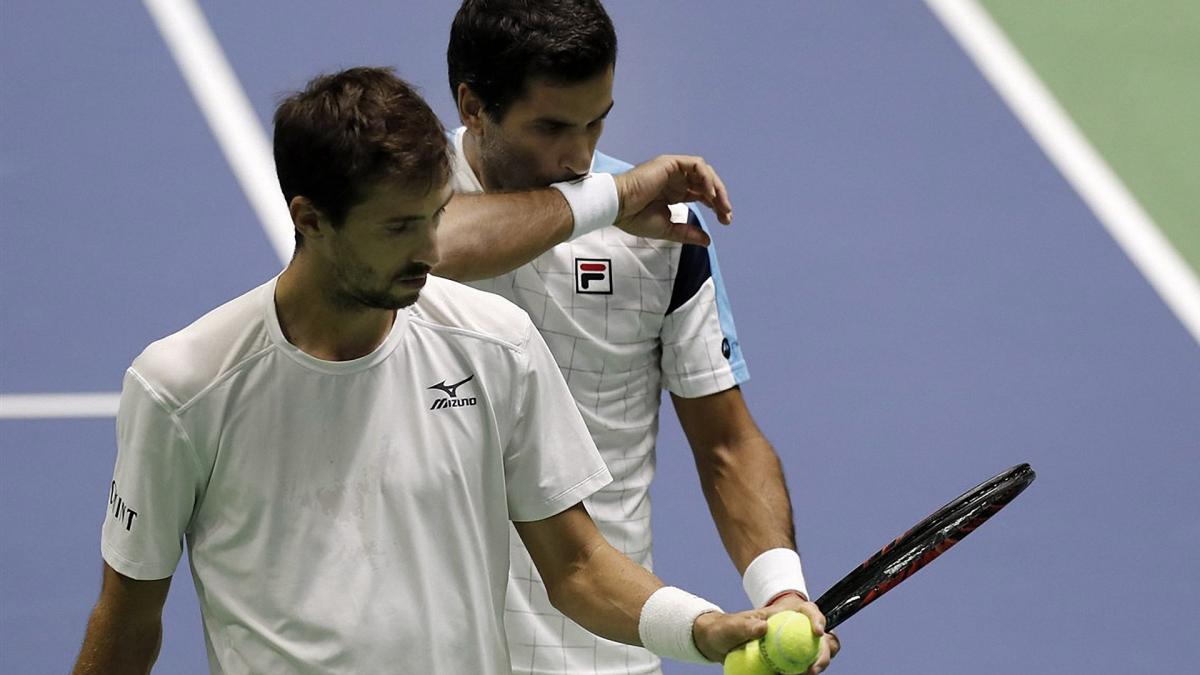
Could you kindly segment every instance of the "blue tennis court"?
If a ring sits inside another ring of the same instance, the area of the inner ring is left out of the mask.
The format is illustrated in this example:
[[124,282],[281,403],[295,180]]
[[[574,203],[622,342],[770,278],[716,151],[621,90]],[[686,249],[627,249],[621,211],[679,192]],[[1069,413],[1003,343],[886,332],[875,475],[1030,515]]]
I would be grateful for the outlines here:
[[[701,154],[722,173],[735,205],[735,222],[714,235],[752,377],[745,390],[751,409],[785,461],[809,585],[822,591],[877,548],[960,491],[1007,466],[1028,460],[1040,476],[1028,492],[975,536],[840,628],[844,650],[830,673],[1186,672],[1200,657],[1193,631],[1200,594],[1194,571],[1200,552],[1200,353],[1194,339],[933,13],[920,2],[609,3],[620,41],[615,98],[601,150],[636,163],[665,152]],[[65,672],[76,654],[100,581],[99,535],[115,453],[111,402],[125,368],[144,346],[277,273],[282,264],[260,217],[149,12],[142,3],[44,3],[16,0],[0,9],[0,190],[4,238],[0,248],[0,457],[3,461],[0,513],[0,672]],[[420,88],[448,126],[457,126],[445,75],[445,48],[454,2],[198,3],[266,135],[275,100],[319,72],[360,64],[390,65]],[[688,448],[671,413],[665,412],[655,492],[656,573],[734,610],[747,604],[705,508]],[[167,607],[158,673],[205,674],[204,642],[190,575],[181,565]],[[706,673],[717,669],[669,664],[667,673]],[[27,399],[41,394],[86,395],[67,399]]]

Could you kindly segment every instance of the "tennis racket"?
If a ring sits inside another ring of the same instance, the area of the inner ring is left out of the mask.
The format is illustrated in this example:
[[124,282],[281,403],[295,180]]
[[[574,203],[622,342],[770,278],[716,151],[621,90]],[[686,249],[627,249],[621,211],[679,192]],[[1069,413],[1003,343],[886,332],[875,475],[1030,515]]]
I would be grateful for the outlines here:
[[886,593],[935,559],[998,512],[1024,490],[1037,476],[1028,463],[1024,463],[1013,467],[977,485],[931,514],[895,540],[874,554],[835,584],[815,602],[826,618],[826,630],[832,629]]

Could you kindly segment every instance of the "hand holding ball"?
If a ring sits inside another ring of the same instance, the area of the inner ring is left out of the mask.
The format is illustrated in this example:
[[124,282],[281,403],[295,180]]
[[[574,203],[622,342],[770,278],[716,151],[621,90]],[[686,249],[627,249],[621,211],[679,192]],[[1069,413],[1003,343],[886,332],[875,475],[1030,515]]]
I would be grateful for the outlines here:
[[731,651],[724,661],[724,675],[771,675],[778,673],[793,675],[807,671],[818,658],[821,638],[813,634],[810,621],[806,615],[792,611],[784,611],[769,617],[767,633],[764,637]]
[[820,638],[813,633],[810,620],[806,615],[792,611],[783,611],[768,618],[768,632],[762,639],[763,645],[762,650],[768,665],[774,668],[776,672],[791,675],[802,673],[809,669],[818,658],[820,646]]

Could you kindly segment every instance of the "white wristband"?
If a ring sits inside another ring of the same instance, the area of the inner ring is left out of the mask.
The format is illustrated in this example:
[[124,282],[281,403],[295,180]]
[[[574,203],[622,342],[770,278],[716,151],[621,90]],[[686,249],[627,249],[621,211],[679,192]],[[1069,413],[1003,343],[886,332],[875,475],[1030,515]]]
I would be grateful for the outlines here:
[[705,664],[712,663],[696,647],[693,637],[693,624],[700,615],[711,612],[721,612],[720,608],[708,601],[675,587],[665,586],[655,591],[642,606],[638,629],[643,646],[650,651],[660,656],[686,662]]
[[757,608],[762,607],[780,594],[792,591],[801,593],[805,598],[809,598],[803,574],[799,555],[794,551],[783,547],[766,551],[757,556],[747,568],[743,577],[743,587],[753,606]]
[[620,204],[615,182],[611,173],[591,173],[586,176],[572,181],[554,183],[549,186],[560,191],[570,206],[574,220],[573,232],[568,239],[574,239],[593,231],[613,224],[618,216]]

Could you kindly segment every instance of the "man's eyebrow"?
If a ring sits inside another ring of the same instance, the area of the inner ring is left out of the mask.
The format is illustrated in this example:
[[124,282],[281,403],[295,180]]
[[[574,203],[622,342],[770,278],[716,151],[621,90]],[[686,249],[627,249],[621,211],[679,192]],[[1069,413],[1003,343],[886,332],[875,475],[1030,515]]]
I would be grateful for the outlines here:
[[[550,125],[566,127],[573,126],[571,122],[552,116],[544,116],[533,119],[534,124]],[[602,114],[590,122],[591,123],[605,119],[609,114],[615,105],[615,101],[612,101]]]

